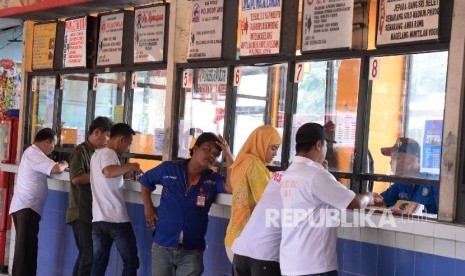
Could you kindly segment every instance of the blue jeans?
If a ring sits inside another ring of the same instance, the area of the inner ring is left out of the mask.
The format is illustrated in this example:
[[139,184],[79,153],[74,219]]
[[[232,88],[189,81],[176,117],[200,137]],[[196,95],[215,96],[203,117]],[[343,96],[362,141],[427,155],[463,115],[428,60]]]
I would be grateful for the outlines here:
[[191,250],[175,249],[162,247],[155,243],[152,243],[152,276],[200,276],[204,270],[203,261],[203,251]]
[[133,276],[137,274],[137,270],[139,266],[138,252],[134,232],[130,222],[120,223],[100,222],[92,222],[93,256],[93,262],[91,276],[104,276],[109,260],[110,252],[113,242],[115,242],[117,250],[122,258],[123,266],[122,276]]

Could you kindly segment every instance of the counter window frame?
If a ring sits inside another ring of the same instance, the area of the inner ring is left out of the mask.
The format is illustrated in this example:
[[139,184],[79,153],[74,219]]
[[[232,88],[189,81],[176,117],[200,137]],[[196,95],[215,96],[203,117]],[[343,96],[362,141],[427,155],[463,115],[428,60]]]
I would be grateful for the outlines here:
[[[52,76],[56,78],[55,93],[55,115],[52,129],[57,132],[58,142],[52,157],[55,159],[67,158],[67,155],[71,152],[72,148],[68,148],[62,147],[60,139],[61,127],[58,120],[61,116],[62,101],[63,91],[60,86],[61,75],[76,74],[89,74],[87,109],[85,130],[87,131],[90,124],[94,118],[95,114],[95,102],[96,92],[93,87],[94,76],[103,73],[125,73],[125,86],[123,122],[131,125],[132,119],[132,105],[134,89],[132,89],[132,72],[156,70],[167,70],[167,65],[164,63],[158,63],[154,64],[148,64],[129,66],[131,67],[124,66],[99,68],[87,69],[78,68],[57,70],[48,70],[34,71],[27,74],[27,86],[25,104],[25,114],[24,127],[25,131],[23,136],[22,151],[32,144],[31,143],[32,135],[31,135],[33,95],[32,90],[33,78],[39,77]],[[121,156],[125,159],[130,158],[138,158],[162,161],[162,155],[139,154],[133,153],[125,153]],[[134,54],[126,52],[123,54]]]
[[[370,110],[372,89],[372,81],[368,79],[369,66],[371,57],[378,57],[396,55],[404,55],[428,52],[448,51],[449,43],[437,43],[413,45],[401,45],[397,47],[387,47],[373,50],[341,51],[314,53],[308,53],[298,56],[286,57],[282,56],[276,57],[259,57],[228,61],[208,61],[177,64],[177,76],[182,76],[183,70],[188,69],[215,67],[229,67],[228,86],[228,94],[226,98],[226,114],[224,132],[225,137],[231,145],[234,134],[235,116],[234,111],[237,98],[237,87],[233,85],[233,73],[236,66],[248,66],[268,64],[288,63],[288,74],[286,82],[287,86],[285,108],[281,166],[267,166],[272,171],[285,170],[289,165],[289,156],[292,125],[292,117],[296,107],[298,83],[294,83],[295,66],[296,62],[325,61],[339,59],[357,58],[361,60],[357,114],[356,137],[353,168],[352,172],[330,172],[337,178],[349,181],[351,190],[358,192],[367,192],[370,188],[370,182],[376,181],[387,182],[399,182],[411,184],[440,185],[440,180],[421,179],[381,174],[363,173],[367,166],[364,158],[368,153],[368,142]],[[181,115],[184,111],[184,93],[179,77],[176,86],[176,99],[173,106],[179,110],[179,114],[175,114],[173,130],[173,137],[178,137],[178,123]],[[173,157],[177,155],[177,139],[172,140]],[[447,196],[440,195],[442,199]]]

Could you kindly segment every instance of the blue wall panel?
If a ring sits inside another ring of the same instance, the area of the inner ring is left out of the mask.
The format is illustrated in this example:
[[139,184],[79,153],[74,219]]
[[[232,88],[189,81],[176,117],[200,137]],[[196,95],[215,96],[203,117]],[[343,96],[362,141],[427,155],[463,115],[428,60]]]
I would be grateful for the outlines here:
[[[337,239],[338,251],[339,275],[390,276],[437,275],[457,276],[465,274],[465,261],[379,245],[343,239]],[[68,193],[50,190],[40,225],[38,261],[38,276],[53,276],[72,275],[72,271],[77,252],[71,228],[64,223],[68,202]],[[214,217],[209,217],[209,224],[206,236],[207,247],[204,254],[205,276],[212,276],[231,275],[231,265],[225,252],[224,243],[224,235],[229,219]],[[151,258],[152,230],[148,229],[145,224],[143,205],[128,203],[127,208],[136,236],[141,266],[138,271],[138,275],[151,276]],[[106,276],[120,275],[122,268],[122,262],[113,245]]]
[[[72,275],[73,266],[78,253],[74,240],[73,233],[71,227],[65,224],[66,211],[68,207],[68,201],[69,197],[67,192],[49,190],[48,197],[44,207],[44,213],[40,223],[39,240],[38,265],[37,276],[55,276]],[[210,217],[209,225],[206,236],[207,244],[207,248],[204,254],[205,271],[204,275],[231,275],[231,264],[227,258],[224,247],[224,235],[227,226],[228,220],[223,218]],[[151,274],[151,253],[152,237],[153,231],[147,228],[145,223],[144,210],[143,205],[137,204],[127,203],[128,213],[130,217],[136,237],[140,264],[138,275],[146,276]],[[108,276],[120,275],[122,268],[122,261],[113,245],[106,274]]]

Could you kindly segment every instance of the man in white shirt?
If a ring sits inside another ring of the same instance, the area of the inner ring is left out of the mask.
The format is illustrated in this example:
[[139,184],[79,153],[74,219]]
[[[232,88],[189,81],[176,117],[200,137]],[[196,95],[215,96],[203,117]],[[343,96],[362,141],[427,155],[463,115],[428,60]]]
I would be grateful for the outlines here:
[[124,182],[123,175],[131,171],[140,172],[140,167],[138,163],[133,163],[121,164],[117,156],[127,151],[132,143],[134,131],[129,125],[122,123],[114,125],[110,131],[110,138],[107,143],[107,147],[95,151],[91,158],[90,167],[90,178],[92,194],[92,215],[93,263],[91,276],[104,276],[108,264],[111,247],[114,242],[119,253],[123,261],[123,276],[131,276],[136,275],[139,264],[138,253],[135,236],[128,214],[123,194],[123,188]]
[[337,262],[336,243],[337,239],[336,228],[328,225],[331,217],[327,212],[349,209],[362,209],[382,200],[379,195],[371,193],[363,194],[356,194],[337,181],[322,165],[326,155],[327,147],[327,139],[323,126],[315,123],[306,123],[299,128],[296,135],[296,156],[292,163],[282,176],[280,184],[281,197],[283,206],[281,213],[282,233],[280,252],[280,259],[281,271],[283,275],[313,275],[330,276],[337,275]]
[[57,137],[54,131],[49,128],[45,128],[36,133],[33,145],[26,149],[22,156],[19,168],[13,196],[9,212],[12,216],[16,231],[15,246],[12,274],[16,276],[31,276],[36,275],[37,261],[39,224],[42,214],[44,205],[48,194],[47,177],[53,174],[61,173],[68,167],[68,163],[64,161],[57,163],[46,156],[51,154],[57,142]]
[[[281,230],[279,216],[282,206],[279,183],[283,173],[284,172],[280,171],[274,173],[266,187],[262,196],[254,209],[250,218],[240,236],[235,239],[231,248],[234,253],[233,264],[233,274],[239,276],[243,275],[258,276],[281,276],[279,260],[279,254],[281,235]],[[277,220],[267,221],[270,215]]]

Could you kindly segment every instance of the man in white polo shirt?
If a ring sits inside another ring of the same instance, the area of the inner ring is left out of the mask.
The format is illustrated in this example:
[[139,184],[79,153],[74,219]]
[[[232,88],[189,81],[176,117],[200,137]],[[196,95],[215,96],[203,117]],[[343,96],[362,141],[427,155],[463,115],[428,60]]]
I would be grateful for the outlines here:
[[90,177],[92,196],[92,218],[93,262],[91,276],[104,276],[106,270],[112,245],[114,242],[123,262],[123,267],[122,276],[131,276],[136,275],[139,264],[138,253],[135,235],[129,217],[123,193],[123,188],[124,182],[123,175],[131,171],[140,172],[140,167],[138,163],[133,163],[121,164],[117,156],[127,151],[132,143],[135,132],[129,125],[122,123],[118,123],[113,126],[110,131],[110,137],[105,148],[95,150],[90,162]]
[[279,183],[283,173],[284,172],[280,171],[273,174],[261,198],[254,209],[250,218],[239,237],[235,239],[231,248],[234,253],[233,264],[233,273],[237,276],[245,275],[256,276],[281,276],[279,260],[279,250],[281,237],[280,218],[280,213],[282,206],[280,194],[280,187]]
[[55,162],[46,156],[51,154],[57,142],[57,137],[54,131],[49,128],[44,128],[36,134],[33,145],[26,149],[23,153],[19,167],[12,200],[9,212],[12,216],[16,232],[14,257],[13,262],[12,275],[19,276],[36,276],[38,243],[39,222],[41,218],[48,192],[47,177],[51,175],[63,172],[68,166],[67,161]]
[[337,181],[322,165],[327,149],[327,139],[323,126],[315,123],[306,123],[299,128],[296,135],[296,156],[292,163],[282,176],[280,186],[283,209],[281,213],[282,233],[280,252],[280,259],[281,271],[283,275],[311,275],[330,276],[337,275],[337,262],[336,243],[337,239],[336,228],[329,225],[324,221],[329,217],[324,215],[332,209],[362,209],[382,200],[379,195],[371,193],[363,194],[356,194]]

